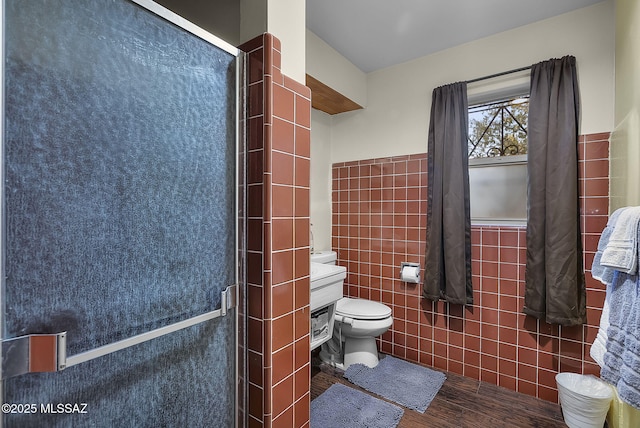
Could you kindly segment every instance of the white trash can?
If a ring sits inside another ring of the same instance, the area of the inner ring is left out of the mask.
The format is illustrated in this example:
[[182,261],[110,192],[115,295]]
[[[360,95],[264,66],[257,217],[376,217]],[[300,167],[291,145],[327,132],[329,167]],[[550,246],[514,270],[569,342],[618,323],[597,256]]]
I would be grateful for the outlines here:
[[556,375],[556,381],[558,389],[560,402],[565,422],[569,428],[602,428],[613,397],[613,391],[611,386],[592,375],[584,375],[573,373],[560,373]]

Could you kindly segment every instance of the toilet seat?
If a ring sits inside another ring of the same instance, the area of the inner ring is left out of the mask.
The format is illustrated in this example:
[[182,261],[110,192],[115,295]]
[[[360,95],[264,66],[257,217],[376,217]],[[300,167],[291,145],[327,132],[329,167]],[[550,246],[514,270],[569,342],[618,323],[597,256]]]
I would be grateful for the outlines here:
[[391,308],[381,303],[363,299],[357,299],[345,297],[337,301],[336,310],[336,314],[348,318],[360,320],[380,320],[385,319],[391,316]]

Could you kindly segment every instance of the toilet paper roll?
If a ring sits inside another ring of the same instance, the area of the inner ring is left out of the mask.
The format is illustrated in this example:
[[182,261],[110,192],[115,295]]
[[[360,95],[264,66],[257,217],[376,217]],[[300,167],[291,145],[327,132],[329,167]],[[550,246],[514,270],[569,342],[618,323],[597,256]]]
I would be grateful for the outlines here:
[[420,270],[419,266],[403,266],[401,272],[401,280],[405,282],[412,283],[419,283],[419,278]]

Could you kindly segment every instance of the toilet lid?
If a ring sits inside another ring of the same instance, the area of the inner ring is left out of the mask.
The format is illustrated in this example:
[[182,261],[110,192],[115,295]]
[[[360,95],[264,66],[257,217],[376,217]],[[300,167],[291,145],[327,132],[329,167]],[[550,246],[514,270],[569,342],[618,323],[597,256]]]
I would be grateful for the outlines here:
[[336,309],[336,313],[350,318],[359,319],[383,319],[389,317],[391,314],[391,308],[381,303],[363,299],[343,298],[337,302]]

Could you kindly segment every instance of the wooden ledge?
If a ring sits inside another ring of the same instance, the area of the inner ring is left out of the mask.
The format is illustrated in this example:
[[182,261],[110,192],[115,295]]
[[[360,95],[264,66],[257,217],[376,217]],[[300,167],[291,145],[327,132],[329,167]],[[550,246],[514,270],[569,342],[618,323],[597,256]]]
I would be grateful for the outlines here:
[[310,88],[312,93],[312,107],[318,110],[320,110],[331,115],[355,110],[364,108],[363,107],[326,85],[314,78],[308,74],[306,74],[306,86]]

